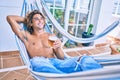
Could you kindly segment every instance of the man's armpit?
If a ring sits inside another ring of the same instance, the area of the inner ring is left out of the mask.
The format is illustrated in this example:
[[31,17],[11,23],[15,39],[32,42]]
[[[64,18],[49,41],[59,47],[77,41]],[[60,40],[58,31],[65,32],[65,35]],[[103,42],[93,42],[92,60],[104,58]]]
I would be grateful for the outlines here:
[[23,35],[23,39],[27,41],[28,41],[28,40],[27,36]]
[[23,28],[19,28],[18,30],[19,32],[23,31]]
[[24,32],[24,29],[23,28],[19,28],[18,30],[21,34],[22,32],[22,38],[26,41],[28,41],[28,39]]

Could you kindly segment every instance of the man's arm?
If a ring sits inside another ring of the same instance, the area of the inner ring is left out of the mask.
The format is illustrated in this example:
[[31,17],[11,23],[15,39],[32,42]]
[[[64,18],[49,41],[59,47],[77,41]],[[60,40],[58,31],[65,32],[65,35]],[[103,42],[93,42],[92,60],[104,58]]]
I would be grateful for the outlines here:
[[8,17],[7,15],[7,20],[11,27],[13,31],[23,42],[27,41],[26,31],[25,33],[24,29],[22,29],[22,27],[18,24],[20,23],[24,23],[25,22],[25,18],[23,17],[18,16],[14,15],[9,15]]
[[64,59],[64,54],[63,50],[61,46],[61,41],[59,39],[54,42],[54,46],[53,49],[57,57],[57,58],[62,59]]

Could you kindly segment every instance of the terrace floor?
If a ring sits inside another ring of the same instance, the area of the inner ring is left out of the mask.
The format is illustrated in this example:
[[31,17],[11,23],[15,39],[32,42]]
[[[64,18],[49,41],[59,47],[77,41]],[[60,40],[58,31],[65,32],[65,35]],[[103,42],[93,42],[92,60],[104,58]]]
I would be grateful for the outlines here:
[[[34,80],[34,79],[31,75],[27,68],[24,64],[19,53],[19,51],[11,51],[7,52],[0,52],[0,80]],[[84,48],[86,47],[81,47],[74,49],[68,49],[66,50],[65,48],[65,51],[68,55],[73,56],[80,56],[85,54],[88,55],[98,56],[109,55],[114,55],[117,53],[112,54],[111,52],[111,48],[110,47],[103,44],[98,44],[100,45],[96,45],[95,47],[87,48],[89,47]],[[119,54],[118,52],[117,54]]]

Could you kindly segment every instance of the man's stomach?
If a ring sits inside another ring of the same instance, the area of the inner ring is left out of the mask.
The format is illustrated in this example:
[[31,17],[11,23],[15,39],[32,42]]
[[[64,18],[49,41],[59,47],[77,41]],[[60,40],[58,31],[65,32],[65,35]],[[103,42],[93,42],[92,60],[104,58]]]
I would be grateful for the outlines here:
[[54,52],[53,54],[53,49],[51,48],[43,48],[39,49],[33,49],[28,51],[31,58],[34,57],[39,56],[42,57],[40,56],[44,57],[49,58],[54,58],[55,56]]

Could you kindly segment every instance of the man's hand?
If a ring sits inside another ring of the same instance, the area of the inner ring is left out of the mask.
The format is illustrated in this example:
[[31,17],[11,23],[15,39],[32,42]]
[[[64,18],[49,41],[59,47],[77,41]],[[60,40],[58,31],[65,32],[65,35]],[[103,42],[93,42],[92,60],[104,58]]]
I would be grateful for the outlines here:
[[61,47],[61,43],[62,44],[60,39],[57,39],[53,44],[53,49],[56,49]]

